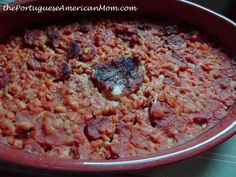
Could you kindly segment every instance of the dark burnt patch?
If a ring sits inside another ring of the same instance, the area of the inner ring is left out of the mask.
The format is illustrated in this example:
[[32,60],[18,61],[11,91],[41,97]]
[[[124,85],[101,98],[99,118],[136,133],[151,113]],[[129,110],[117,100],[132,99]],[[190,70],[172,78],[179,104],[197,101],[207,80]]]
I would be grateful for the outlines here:
[[128,57],[122,56],[119,58],[111,61],[105,64],[100,64],[96,66],[93,70],[93,76],[92,80],[94,81],[95,86],[99,88],[108,99],[119,99],[120,96],[124,95],[128,95],[132,93],[137,91],[143,80],[143,72],[140,66],[140,60],[136,57]]

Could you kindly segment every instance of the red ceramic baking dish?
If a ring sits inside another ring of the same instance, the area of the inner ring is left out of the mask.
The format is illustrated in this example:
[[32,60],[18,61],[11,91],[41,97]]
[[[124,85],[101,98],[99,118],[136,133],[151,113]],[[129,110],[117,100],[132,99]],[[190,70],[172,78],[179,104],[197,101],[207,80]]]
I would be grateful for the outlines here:
[[[14,168],[18,168],[29,169],[38,171],[67,172],[116,172],[143,169],[150,167],[156,167],[162,165],[167,164],[188,158],[207,150],[228,139],[236,133],[236,104],[234,104],[227,115],[214,127],[203,134],[179,146],[171,148],[167,150],[146,155],[139,157],[127,158],[115,160],[74,160],[58,158],[48,157],[38,154],[32,154],[10,148],[0,144],[0,163],[3,165],[9,165]],[[61,4],[72,5],[97,5],[101,4],[121,6],[124,5],[131,5],[138,6],[138,11],[134,14],[149,14],[156,13],[162,16],[179,20],[195,26],[211,35],[216,37],[225,48],[232,52],[236,52],[236,47],[235,43],[236,39],[236,24],[228,19],[214,12],[192,3],[186,1],[162,0],[134,1],[136,0],[116,1],[101,0],[93,1],[87,1],[83,0],[75,1],[48,1],[26,0],[20,0],[9,5],[18,5],[16,4],[27,5],[57,5]],[[42,13],[30,12],[5,12],[1,6],[0,11],[0,22],[1,26],[0,31],[0,36],[3,37],[12,32],[32,24],[42,23],[51,20],[67,17],[72,14],[61,12],[46,12]],[[97,13],[101,15],[104,13],[102,12],[85,13],[77,12],[77,15],[84,15]],[[132,12],[126,15],[132,15]]]

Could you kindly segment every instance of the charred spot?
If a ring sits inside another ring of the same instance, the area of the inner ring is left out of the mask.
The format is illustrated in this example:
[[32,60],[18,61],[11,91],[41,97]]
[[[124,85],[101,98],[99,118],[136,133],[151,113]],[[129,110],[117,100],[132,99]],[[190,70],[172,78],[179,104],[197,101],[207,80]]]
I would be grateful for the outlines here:
[[164,26],[163,29],[162,29],[165,36],[169,36],[173,34],[177,34],[178,33],[178,29],[177,25],[166,25],[168,26]]
[[55,82],[62,81],[62,82],[68,79],[70,75],[72,72],[70,65],[67,63],[63,63],[61,69],[58,74],[55,80],[54,79]]
[[78,57],[78,56],[81,52],[81,49],[79,43],[75,42],[70,42],[68,48],[68,58],[71,59]]
[[132,93],[137,91],[143,80],[143,74],[142,70],[140,66],[140,60],[136,57],[129,57],[121,56],[121,57],[115,60],[111,60],[111,61],[105,64],[100,64],[96,66],[93,70],[93,79],[95,86],[99,88],[108,99],[117,99],[122,95],[128,95]]
[[5,71],[1,71],[3,72],[0,72],[0,90],[5,88],[9,82],[10,80],[9,76]]
[[48,37],[48,44],[49,46],[54,48],[58,47],[59,40],[58,42],[59,36],[59,32],[53,32],[49,34]]

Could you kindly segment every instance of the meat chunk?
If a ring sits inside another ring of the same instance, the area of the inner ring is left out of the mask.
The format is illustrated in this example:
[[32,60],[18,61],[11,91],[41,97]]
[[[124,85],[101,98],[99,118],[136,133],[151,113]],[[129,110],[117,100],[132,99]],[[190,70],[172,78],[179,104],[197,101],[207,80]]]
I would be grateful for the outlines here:
[[24,37],[25,43],[31,46],[41,46],[45,44],[47,40],[47,37],[45,33],[41,30],[26,30]]
[[84,132],[87,138],[92,141],[92,140],[96,140],[102,138],[104,136],[110,138],[112,137],[114,133],[116,128],[111,119],[108,118],[110,117],[103,117],[93,120],[86,124],[85,129],[84,127]]
[[128,57],[121,56],[118,60],[113,60],[105,64],[100,64],[96,66],[93,70],[93,79],[94,83],[103,93],[108,99],[119,99],[121,96],[130,94],[137,91],[143,80],[144,76],[143,77],[143,72],[140,66],[140,62],[138,58],[136,57]]

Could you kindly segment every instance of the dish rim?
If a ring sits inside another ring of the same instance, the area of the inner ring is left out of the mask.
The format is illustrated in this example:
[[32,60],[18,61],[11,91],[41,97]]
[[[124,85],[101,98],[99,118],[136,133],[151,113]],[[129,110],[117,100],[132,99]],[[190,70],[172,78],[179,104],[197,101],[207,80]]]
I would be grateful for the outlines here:
[[[0,163],[10,164],[18,168],[22,166],[28,168],[49,170],[58,171],[88,172],[102,172],[115,171],[134,170],[157,166],[171,163],[191,157],[213,147],[222,142],[226,140],[232,136],[236,134],[236,104],[234,104],[231,109],[231,112],[222,120],[215,126],[209,130],[203,135],[203,134],[189,141],[184,144],[174,147],[162,152],[157,152],[146,155],[135,157],[113,160],[81,160],[67,159],[51,157],[39,154],[33,154],[11,148],[4,145],[0,144]],[[198,9],[207,13],[215,16],[218,20],[222,20],[226,23],[230,24],[232,27],[236,27],[236,23],[229,19],[213,11],[201,6],[191,2],[184,0],[179,0],[179,3],[183,3]],[[37,2],[39,0],[25,0],[19,1],[19,0],[9,5],[22,5],[33,2]],[[2,11],[1,7],[0,11]]]

